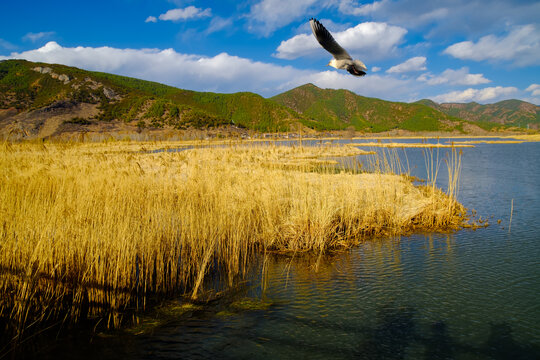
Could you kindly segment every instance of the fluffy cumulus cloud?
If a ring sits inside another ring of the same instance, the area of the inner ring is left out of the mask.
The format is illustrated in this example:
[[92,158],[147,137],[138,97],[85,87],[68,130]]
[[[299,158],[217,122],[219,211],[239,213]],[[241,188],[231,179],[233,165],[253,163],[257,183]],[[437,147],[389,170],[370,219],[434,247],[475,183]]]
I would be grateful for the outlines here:
[[[398,45],[403,42],[404,35],[408,32],[405,28],[389,25],[385,23],[366,22],[339,32],[332,33],[337,42],[347,50],[351,55],[355,55],[362,59],[372,60],[384,58],[389,56],[396,51]],[[312,34],[300,34],[280,43],[274,56],[284,59],[294,59],[299,57],[325,53],[329,55],[318,43]]]
[[530,86],[525,89],[525,91],[530,92],[532,96],[540,96],[540,85],[538,84],[531,84]]
[[432,100],[439,103],[452,102],[464,103],[473,101],[481,103],[492,102],[499,99],[506,98],[517,93],[518,89],[514,87],[505,87],[497,86],[495,87],[490,87],[482,89],[475,89],[471,88],[461,91],[455,91],[431,97]]
[[518,66],[524,66],[537,64],[540,60],[540,29],[536,26],[531,24],[524,26],[516,27],[505,36],[498,37],[494,35],[488,35],[480,38],[477,42],[467,41],[457,43],[452,45],[445,49],[444,53],[460,59],[479,61],[487,60],[496,61],[509,61]]
[[198,8],[194,6],[189,6],[185,8],[177,8],[169,10],[166,13],[162,14],[157,18],[154,16],[148,16],[145,22],[157,22],[158,18],[163,21],[183,21],[191,19],[195,19],[199,18],[208,17],[212,15],[211,9],[209,8],[204,9]]
[[537,105],[540,105],[540,84],[532,84],[526,88],[525,92],[529,93],[527,97],[523,98],[523,100],[530,102]]
[[299,57],[314,54],[320,46],[315,39],[312,34],[299,34],[287,40],[281,42],[277,49],[277,51],[274,55],[275,57],[283,59],[295,59]]
[[457,70],[448,69],[439,75],[434,75],[427,73],[420,75],[417,80],[425,82],[430,85],[439,85],[443,84],[456,85],[469,85],[467,86],[483,84],[491,82],[489,79],[485,78],[483,74],[470,74],[468,67],[463,67]]
[[386,71],[388,73],[398,73],[413,72],[426,70],[426,57],[419,56],[421,57],[414,57],[409,59],[402,63],[392,67]]

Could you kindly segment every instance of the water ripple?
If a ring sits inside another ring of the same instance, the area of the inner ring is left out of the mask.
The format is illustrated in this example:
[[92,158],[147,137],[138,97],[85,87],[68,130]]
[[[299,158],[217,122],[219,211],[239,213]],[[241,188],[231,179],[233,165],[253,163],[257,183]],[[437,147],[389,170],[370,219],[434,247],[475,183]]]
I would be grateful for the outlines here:
[[[540,143],[495,145],[483,144],[464,150],[463,165],[459,200],[483,217],[493,216],[489,228],[474,231],[466,230],[451,234],[422,234],[396,239],[384,239],[363,244],[349,252],[326,256],[314,272],[315,260],[273,258],[268,267],[268,285],[264,290],[255,276],[247,296],[268,298],[273,304],[267,309],[238,311],[229,309],[226,303],[157,328],[152,334],[126,339],[127,347],[111,341],[109,351],[106,342],[100,344],[100,349],[88,353],[95,357],[97,351],[102,359],[123,357],[147,359],[280,358],[340,359],[363,358],[490,358],[512,354],[512,358],[540,358],[540,243],[538,235],[540,231],[540,167],[531,159],[540,159]],[[421,151],[407,150],[408,158],[417,177],[426,174]],[[224,309],[232,313],[225,317],[216,315]],[[509,228],[512,200],[514,205],[510,233]]]

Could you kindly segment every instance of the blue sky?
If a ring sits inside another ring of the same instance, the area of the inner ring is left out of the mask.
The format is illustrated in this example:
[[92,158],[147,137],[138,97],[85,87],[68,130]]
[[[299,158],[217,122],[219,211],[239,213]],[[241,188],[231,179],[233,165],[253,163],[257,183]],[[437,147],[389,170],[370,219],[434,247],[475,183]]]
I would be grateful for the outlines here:
[[[89,70],[103,71],[155,81],[190,90],[224,92],[251,91],[268,97],[309,82],[324,88],[346,88],[360,95],[407,102],[428,98],[441,102],[469,102],[490,103],[514,97],[540,105],[540,1],[435,0],[369,1],[345,0],[227,0],[215,1],[183,0],[119,0],[84,2],[53,0],[49,1],[11,1],[3,3],[0,15],[0,59],[17,58],[70,65]],[[315,42],[307,20],[315,16],[329,29],[340,44],[368,66],[368,75],[360,79],[345,72],[326,67],[331,56]]]

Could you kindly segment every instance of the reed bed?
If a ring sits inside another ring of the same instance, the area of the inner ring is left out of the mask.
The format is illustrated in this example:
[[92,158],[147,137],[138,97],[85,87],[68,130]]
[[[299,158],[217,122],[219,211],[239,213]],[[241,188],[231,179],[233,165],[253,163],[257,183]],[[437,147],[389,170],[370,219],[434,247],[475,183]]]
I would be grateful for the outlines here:
[[536,133],[534,134],[530,134],[516,135],[508,136],[508,138],[510,138],[522,140],[530,142],[539,142],[540,140],[540,133]]
[[[144,308],[147,295],[163,295],[186,292],[196,299],[206,276],[217,272],[232,284],[248,270],[252,254],[259,252],[321,252],[349,247],[374,236],[404,234],[419,230],[442,231],[459,228],[466,222],[465,209],[456,201],[454,190],[447,194],[432,186],[415,187],[405,176],[396,175],[399,164],[395,158],[372,161],[379,166],[367,173],[337,169],[329,158],[365,154],[355,147],[333,146],[310,147],[263,145],[238,145],[191,149],[178,152],[148,152],[172,145],[164,143],[108,142],[103,143],[1,143],[0,151],[0,325],[16,339],[24,332],[57,321],[74,323],[86,318],[104,318],[110,327],[120,326],[124,310]],[[459,171],[453,162],[449,168],[457,187]]]

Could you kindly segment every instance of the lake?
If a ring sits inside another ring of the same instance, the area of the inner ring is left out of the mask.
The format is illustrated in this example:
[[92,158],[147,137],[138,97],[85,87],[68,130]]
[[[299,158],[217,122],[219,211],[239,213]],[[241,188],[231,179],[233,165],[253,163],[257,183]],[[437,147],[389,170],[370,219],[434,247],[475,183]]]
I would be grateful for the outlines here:
[[[476,144],[474,148],[463,148],[461,180],[458,200],[469,209],[475,209],[478,216],[489,219],[490,226],[474,230],[463,230],[449,234],[417,234],[405,237],[369,241],[349,251],[317,258],[272,257],[267,259],[267,270],[264,283],[258,270],[234,297],[261,300],[260,305],[247,308],[231,307],[235,299],[228,298],[168,320],[148,332],[136,336],[123,333],[105,337],[93,337],[91,343],[78,337],[40,350],[39,358],[164,359],[209,359],[220,358],[243,359],[419,359],[538,359],[540,353],[540,143],[517,144]],[[426,179],[423,149],[410,148],[405,150],[412,175]],[[445,165],[443,161],[437,183],[445,189]],[[439,149],[441,159],[450,150]]]

